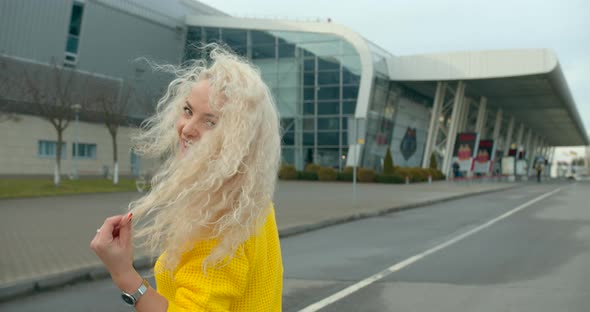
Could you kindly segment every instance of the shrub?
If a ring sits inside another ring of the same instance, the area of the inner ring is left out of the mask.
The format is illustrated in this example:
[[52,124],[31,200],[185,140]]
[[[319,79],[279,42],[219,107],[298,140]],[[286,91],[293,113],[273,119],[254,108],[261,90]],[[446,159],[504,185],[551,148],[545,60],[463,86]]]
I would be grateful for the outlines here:
[[394,183],[400,184],[405,182],[405,178],[399,175],[393,174],[391,175],[377,175],[375,179],[376,182],[383,183],[393,184]]
[[[353,173],[352,171],[350,172],[343,172],[337,173],[337,180],[342,181],[348,181],[352,182],[353,180]],[[357,180],[358,182],[358,178],[357,176]]]
[[414,182],[424,182],[428,180],[428,176],[429,174],[428,169],[426,169],[417,167],[415,168],[410,168],[410,172],[411,176],[410,177],[413,183]]
[[405,181],[405,177],[410,177],[411,179],[411,176],[409,168],[405,167],[398,167],[394,170],[394,174],[397,175],[401,176]]
[[306,180],[313,181],[318,180],[318,174],[314,172],[308,172],[304,171],[302,172],[298,172],[298,179],[301,180]]
[[433,179],[434,180],[444,180],[446,178],[444,174],[440,170],[436,169],[432,170],[431,171]]
[[318,179],[321,181],[336,181],[338,176],[337,173],[336,169],[323,167],[319,169],[318,174]]
[[436,159],[435,153],[432,153],[430,159],[430,168],[433,169],[437,170],[438,168],[437,157]]
[[317,174],[319,172],[320,168],[320,166],[316,164],[312,163],[310,163],[306,165],[304,169],[304,172],[312,172]]
[[359,168],[357,174],[358,172],[358,177],[357,177],[360,182],[374,182],[376,174],[375,173],[372,169],[364,168]]
[[298,178],[298,174],[294,166],[290,165],[284,165],[280,167],[279,175],[279,179],[286,180],[295,180]]
[[348,166],[344,168],[343,171],[344,173],[348,173],[352,174],[354,170],[355,169],[351,166]]
[[384,163],[383,174],[386,175],[393,175],[394,171],[394,166],[391,154],[390,148],[388,146],[387,151],[385,156]]

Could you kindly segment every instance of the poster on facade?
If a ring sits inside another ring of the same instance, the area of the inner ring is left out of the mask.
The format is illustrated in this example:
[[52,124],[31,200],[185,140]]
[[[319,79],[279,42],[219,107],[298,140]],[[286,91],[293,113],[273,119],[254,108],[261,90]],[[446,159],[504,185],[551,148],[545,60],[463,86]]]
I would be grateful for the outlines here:
[[494,140],[480,140],[478,145],[478,149],[477,154],[475,157],[473,169],[474,173],[479,174],[486,174],[490,173],[493,164],[495,151],[495,144]]
[[474,157],[477,152],[478,148],[477,142],[479,141],[479,133],[459,133],[456,138],[453,155],[453,162],[458,163],[460,171],[470,171],[472,168],[472,162]]

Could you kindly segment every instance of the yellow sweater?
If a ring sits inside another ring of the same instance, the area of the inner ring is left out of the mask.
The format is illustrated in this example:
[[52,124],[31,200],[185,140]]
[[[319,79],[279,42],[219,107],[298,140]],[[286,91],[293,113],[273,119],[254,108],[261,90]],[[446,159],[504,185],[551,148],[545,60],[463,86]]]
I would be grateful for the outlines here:
[[169,271],[164,271],[160,256],[155,267],[157,291],[168,300],[168,311],[281,311],[283,267],[278,232],[275,219],[274,209],[271,205],[271,210],[262,229],[244,243],[244,252],[238,252],[228,265],[218,268],[208,268],[206,276],[202,270],[202,262],[216,244],[213,240],[201,243],[188,253],[184,254],[179,265],[171,275]]

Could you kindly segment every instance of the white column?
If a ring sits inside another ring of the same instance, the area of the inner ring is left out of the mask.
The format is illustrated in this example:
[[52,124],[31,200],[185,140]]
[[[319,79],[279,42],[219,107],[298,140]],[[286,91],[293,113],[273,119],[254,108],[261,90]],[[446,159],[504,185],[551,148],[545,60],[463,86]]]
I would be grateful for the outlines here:
[[507,156],[512,142],[512,136],[515,120],[513,116],[510,119],[507,132],[506,139],[504,143],[504,156]]
[[521,123],[518,130],[517,135],[516,143],[517,147],[517,150],[521,147],[524,133],[524,123]]
[[458,130],[459,126],[459,118],[462,112],[461,97],[462,99],[465,89],[465,85],[463,81],[459,81],[456,89],[452,111],[452,120],[448,134],[445,151],[445,157],[444,155],[443,165],[441,168],[443,173],[449,177],[450,171],[451,162],[453,157],[453,151]]
[[540,145],[540,149],[539,153],[545,160],[546,158],[546,146],[545,141],[546,140],[542,139],[539,141],[541,142]]
[[460,125],[458,131],[459,132],[464,132],[467,130],[467,126],[469,118],[469,114],[471,102],[471,100],[465,96],[465,93],[461,98],[461,102],[462,112],[460,121]]
[[422,167],[427,169],[430,165],[430,158],[436,144],[440,124],[439,120],[444,102],[446,90],[446,82],[442,82],[438,81],[437,85],[430,123],[425,150],[423,158]]
[[530,158],[530,153],[532,134],[532,130],[529,128],[527,131],[524,148],[525,152],[525,156],[526,158]]
[[502,116],[503,112],[501,108],[496,112],[495,124],[494,125],[493,135],[492,137],[496,144],[499,142],[497,142],[498,140],[502,123]]
[[532,175],[534,163],[535,160],[537,155],[536,151],[538,146],[539,139],[537,135],[534,135],[531,144],[530,153],[529,151],[528,168],[528,176]]
[[476,123],[475,131],[480,134],[480,138],[484,138],[485,132],[484,134],[487,117],[487,98],[482,96],[480,99],[477,118]]

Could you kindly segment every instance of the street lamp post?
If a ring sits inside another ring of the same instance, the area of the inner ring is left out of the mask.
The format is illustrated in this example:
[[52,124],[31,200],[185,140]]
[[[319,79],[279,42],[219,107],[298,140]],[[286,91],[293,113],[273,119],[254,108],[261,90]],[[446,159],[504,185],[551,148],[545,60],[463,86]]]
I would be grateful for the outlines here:
[[79,104],[75,104],[71,106],[75,113],[75,117],[76,129],[75,140],[73,153],[74,165],[74,177],[76,180],[79,179],[78,161],[79,149],[78,151],[79,143],[79,113],[81,110],[82,106]]

